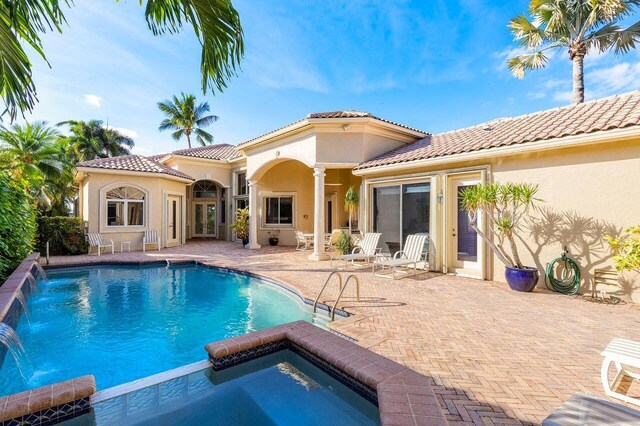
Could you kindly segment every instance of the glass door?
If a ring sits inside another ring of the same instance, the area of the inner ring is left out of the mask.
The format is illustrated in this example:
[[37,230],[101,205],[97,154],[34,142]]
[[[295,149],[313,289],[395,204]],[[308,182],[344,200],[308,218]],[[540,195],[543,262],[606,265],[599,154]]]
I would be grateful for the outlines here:
[[181,197],[177,196],[167,196],[167,230],[166,234],[167,246],[171,246],[178,245],[182,243],[182,201]]
[[[480,179],[470,178],[451,178],[449,182],[449,197],[448,228],[447,226],[449,251],[448,252],[448,267],[455,273],[482,278],[482,269],[481,264],[482,258],[482,240],[470,225],[468,214],[462,208],[462,199],[461,194],[464,189],[480,183]],[[478,226],[483,225],[479,221]]]
[[217,233],[216,218],[216,202],[200,202],[194,204],[193,213],[194,211],[194,237],[216,237]]

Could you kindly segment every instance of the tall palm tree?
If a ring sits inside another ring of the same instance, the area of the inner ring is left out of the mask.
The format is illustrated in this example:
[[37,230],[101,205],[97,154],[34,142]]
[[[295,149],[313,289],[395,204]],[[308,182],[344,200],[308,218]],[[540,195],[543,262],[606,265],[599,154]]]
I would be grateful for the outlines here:
[[28,189],[34,189],[42,184],[47,179],[55,179],[60,177],[63,167],[54,149],[54,144],[60,135],[56,129],[48,126],[46,122],[39,121],[32,123],[26,123],[25,125],[15,124],[9,127],[0,126],[0,147],[2,152],[0,167],[9,170],[16,179],[25,180]]
[[74,120],[70,120],[58,124],[61,125],[68,125],[71,133],[67,138],[76,156],[76,161],[84,161],[130,154],[130,150],[134,145],[133,139],[120,133],[115,129],[104,127],[102,120],[92,120],[88,121]]
[[73,201],[77,197],[78,189],[74,176],[76,154],[68,138],[60,137],[53,145],[53,154],[62,165],[60,177],[56,179],[47,179],[44,184],[45,190],[49,196],[50,200],[50,212],[52,216],[67,216]]
[[547,52],[556,49],[567,49],[569,58],[573,63],[573,103],[580,103],[584,101],[584,57],[593,49],[602,52],[612,51],[616,54],[623,54],[635,48],[635,44],[640,41],[640,21],[625,28],[621,27],[620,22],[632,14],[635,6],[640,5],[640,0],[530,0],[529,17],[520,14],[510,21],[509,26],[516,40],[531,52],[508,59],[507,63],[513,74],[518,78],[523,78],[525,71],[543,68],[548,62]]
[[[228,80],[235,75],[244,51],[243,33],[238,13],[230,0],[140,0],[140,4],[145,6],[145,16],[147,25],[154,35],[179,33],[185,25],[191,25],[202,47],[201,63],[202,89],[205,94],[208,89],[221,91],[225,88]],[[0,117],[8,113],[12,122],[19,112],[31,111],[37,101],[35,84],[32,79],[32,64],[25,50],[27,45],[34,49],[36,53],[46,60],[44,49],[40,37],[47,29],[61,32],[65,19],[61,5],[72,6],[74,2],[70,0],[2,0],[0,4],[0,94],[6,106]]]
[[187,94],[181,93],[181,99],[174,95],[172,100],[166,100],[157,104],[159,109],[163,112],[166,118],[159,124],[159,131],[173,130],[172,136],[174,140],[178,141],[184,136],[186,136],[189,148],[191,148],[191,135],[194,134],[198,142],[204,146],[208,143],[212,142],[213,136],[201,128],[208,126],[217,121],[218,117],[214,115],[204,115],[210,111],[209,103],[205,102],[196,105],[196,97],[192,94]]

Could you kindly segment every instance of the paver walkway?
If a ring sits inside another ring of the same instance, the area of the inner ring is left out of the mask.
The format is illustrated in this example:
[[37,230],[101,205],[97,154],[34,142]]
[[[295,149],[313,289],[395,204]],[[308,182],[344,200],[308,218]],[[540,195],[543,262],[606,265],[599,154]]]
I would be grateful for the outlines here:
[[[396,281],[373,277],[369,271],[359,271],[362,301],[356,303],[353,288],[340,306],[355,315],[331,323],[331,328],[357,340],[359,344],[432,377],[439,400],[450,422],[458,424],[538,424],[574,392],[586,392],[604,397],[599,375],[601,360],[600,353],[613,336],[640,341],[640,307],[632,304],[614,306],[604,305],[540,290],[530,293],[515,293],[504,284],[431,273]],[[330,270],[329,262],[314,262],[307,259],[307,254],[283,247],[267,247],[254,251],[244,250],[235,242],[202,241],[160,251],[95,256],[53,257],[51,264],[92,263],[98,261],[144,261],[150,259],[194,259],[209,264],[246,270],[279,280],[295,289],[307,298],[314,299]],[[334,301],[338,290],[334,284],[327,292],[324,302]],[[639,395],[640,387],[633,385],[629,393]]]

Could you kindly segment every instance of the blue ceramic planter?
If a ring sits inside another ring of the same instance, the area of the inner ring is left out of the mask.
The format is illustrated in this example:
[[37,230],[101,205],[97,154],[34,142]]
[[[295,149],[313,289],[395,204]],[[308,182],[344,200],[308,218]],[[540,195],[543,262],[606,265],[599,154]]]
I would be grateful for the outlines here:
[[506,267],[505,274],[506,281],[511,289],[515,291],[526,292],[531,292],[535,287],[539,278],[539,272],[537,268],[525,267],[522,269],[518,269]]

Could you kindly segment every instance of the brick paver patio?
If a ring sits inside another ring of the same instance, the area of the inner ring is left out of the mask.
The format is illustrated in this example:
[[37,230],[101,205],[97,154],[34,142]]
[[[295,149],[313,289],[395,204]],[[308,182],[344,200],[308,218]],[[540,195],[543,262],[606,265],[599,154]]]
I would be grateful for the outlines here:
[[[431,377],[441,405],[449,421],[456,424],[538,424],[574,392],[586,392],[604,397],[599,375],[601,360],[600,353],[612,337],[640,340],[640,307],[630,304],[613,306],[590,302],[578,297],[565,296],[540,290],[528,294],[512,292],[503,284],[431,273],[396,281],[373,277],[370,271],[356,272],[361,281],[361,301],[356,303],[354,289],[348,289],[341,307],[355,315],[331,323],[331,329],[357,340],[359,344]],[[94,256],[53,257],[50,264],[91,263],[98,261],[145,261],[151,259],[193,259],[209,264],[246,270],[281,281],[313,300],[331,270],[328,262],[307,261],[307,253],[296,252],[286,247],[267,247],[254,251],[244,250],[236,242],[198,241],[179,247],[157,251]],[[321,300],[331,303],[338,294],[335,283]],[[640,394],[639,386],[631,386],[630,394]]]

